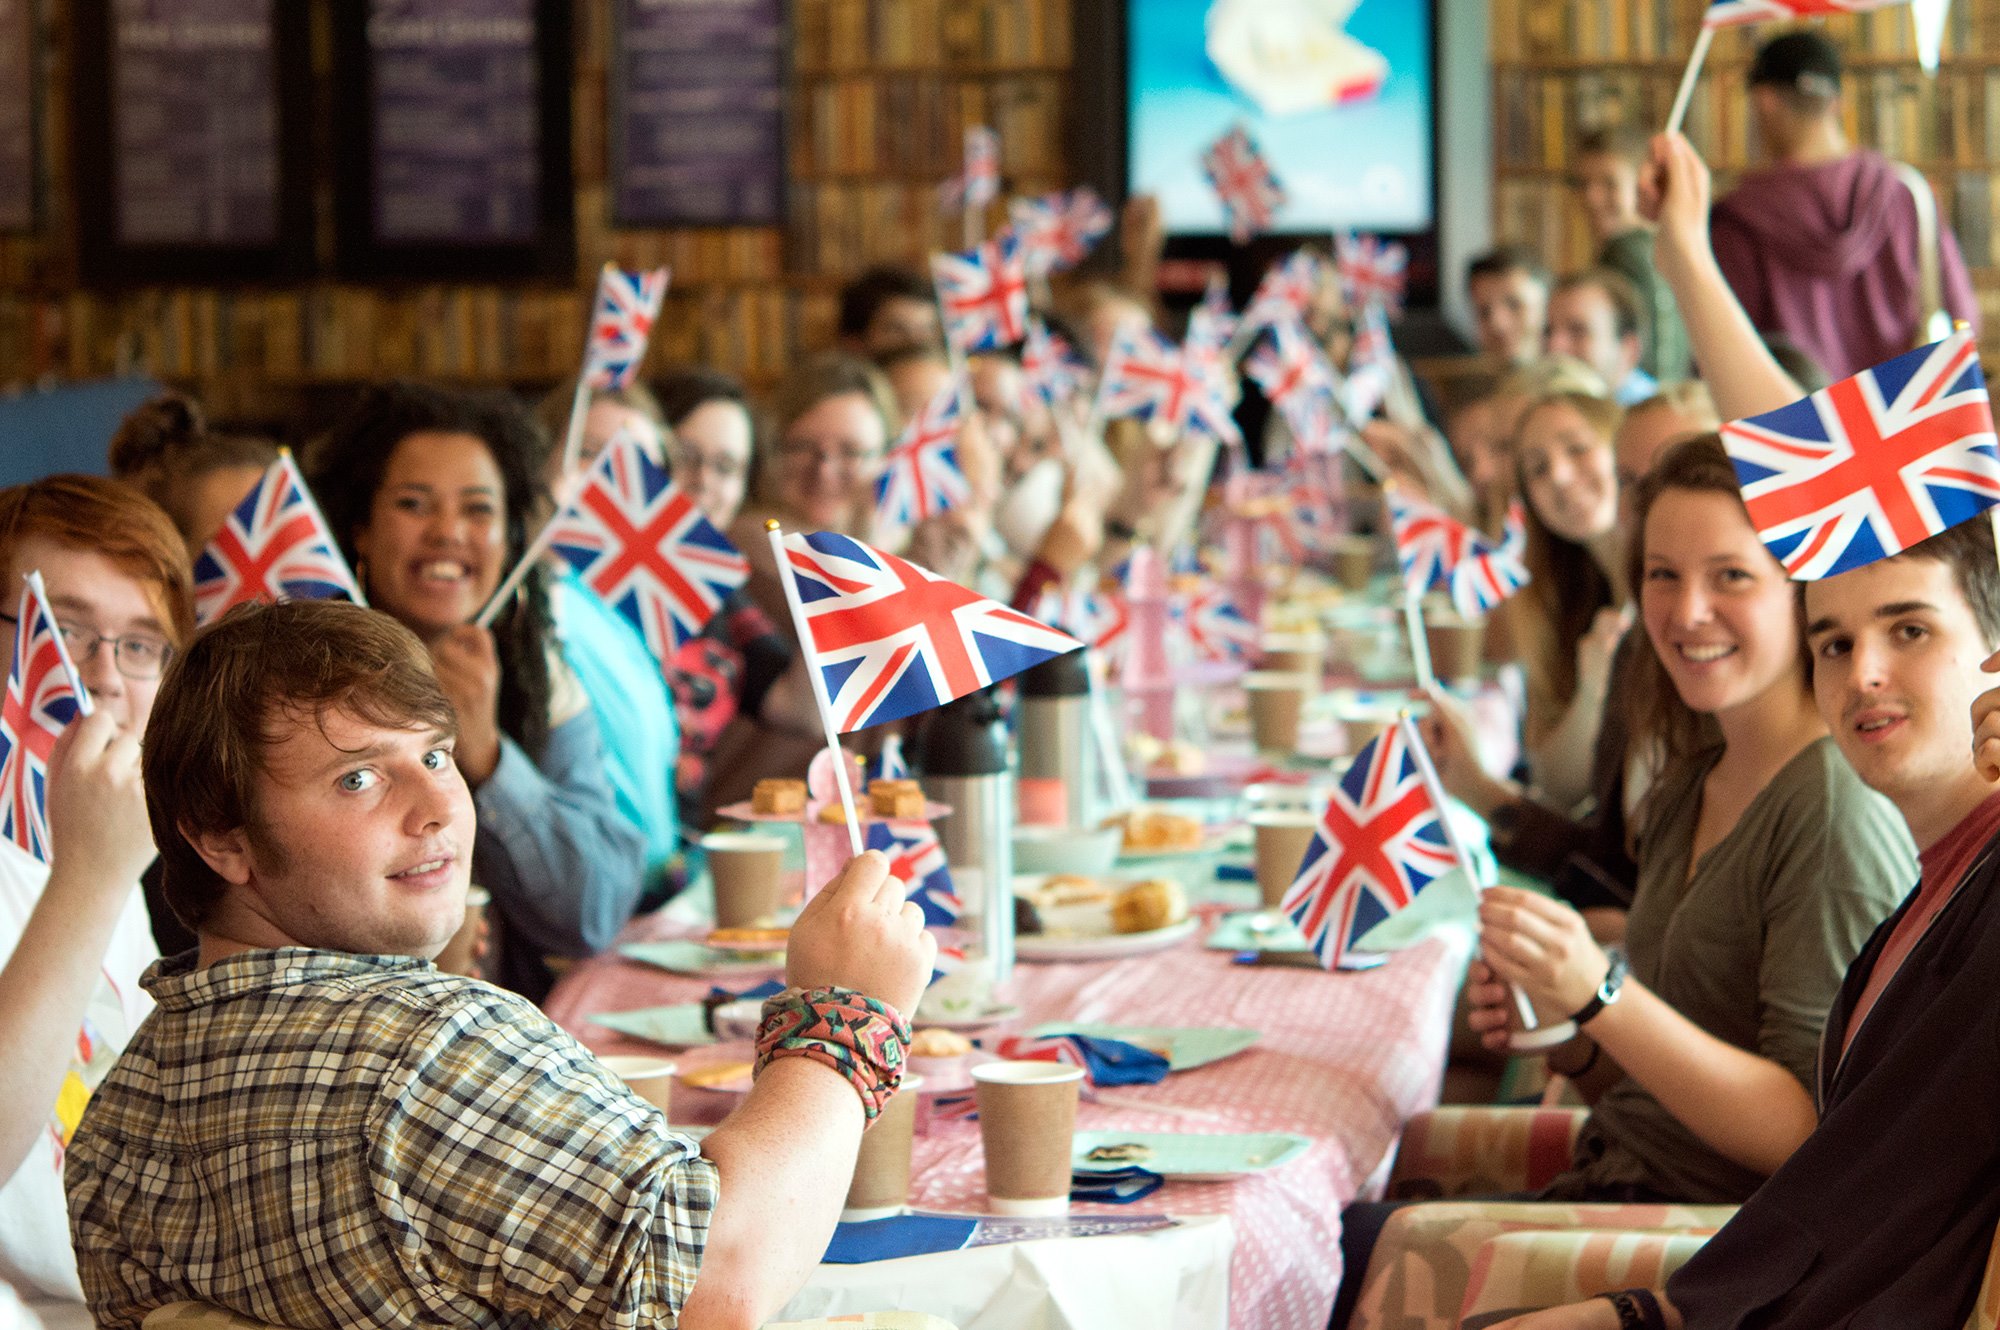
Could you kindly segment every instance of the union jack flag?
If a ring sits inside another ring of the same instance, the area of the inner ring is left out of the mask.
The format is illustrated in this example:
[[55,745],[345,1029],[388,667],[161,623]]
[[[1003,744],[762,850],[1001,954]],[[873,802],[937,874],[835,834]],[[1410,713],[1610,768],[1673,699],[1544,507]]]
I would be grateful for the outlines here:
[[1469,617],[1488,613],[1530,581],[1522,557],[1525,546],[1524,518],[1517,504],[1507,514],[1503,537],[1498,545],[1435,507],[1391,492],[1388,501],[1399,566],[1407,588],[1415,595],[1437,588],[1447,591],[1456,611]]
[[1324,264],[1317,254],[1301,248],[1267,269],[1251,299],[1244,318],[1256,325],[1270,325],[1289,318],[1303,322],[1308,316],[1323,280]]
[[906,779],[910,777],[909,767],[903,753],[902,742],[900,735],[891,734],[885,738],[875,759],[864,761],[864,775],[868,781]]
[[1764,543],[1794,579],[1810,580],[1834,575],[1892,555],[2000,503],[2000,461],[1989,399],[1970,333],[1962,332],[1896,357],[1786,407],[1723,426],[1722,439],[1736,470],[1747,510]]
[[650,336],[667,292],[670,274],[667,267],[632,273],[607,264],[600,277],[585,357],[584,384],[593,391],[612,391],[628,385],[643,362]]
[[1788,20],[1814,16],[1826,16],[1857,13],[1903,3],[1908,0],[1713,0],[1703,17],[1703,26],[1710,29],[1760,22],[1773,19]]
[[964,169],[941,188],[942,202],[947,209],[960,211],[985,207],[998,196],[1000,180],[1000,142],[996,132],[986,126],[973,126],[964,131]]
[[1259,347],[1245,363],[1245,370],[1278,409],[1302,452],[1327,453],[1338,451],[1341,441],[1335,376],[1319,346],[1296,318],[1287,318],[1272,324],[1272,341]]
[[1349,422],[1363,422],[1371,418],[1388,395],[1397,371],[1395,352],[1385,315],[1378,305],[1370,305],[1363,308],[1357,321],[1355,337],[1349,358],[1348,373],[1341,387],[1341,399]]
[[18,606],[13,654],[4,694],[0,696],[0,834],[40,861],[49,861],[49,836],[46,815],[46,787],[49,757],[61,732],[72,720],[91,711],[88,694],[69,658],[62,634],[52,615],[39,572],[28,574]]
[[969,484],[957,461],[956,442],[963,420],[964,385],[961,375],[954,373],[930,402],[912,418],[885,458],[884,468],[876,483],[877,521],[886,530],[906,530],[923,519],[966,504],[970,497]]
[[1025,338],[1028,318],[1028,291],[1019,238],[1010,229],[968,252],[933,255],[932,267],[947,340],[961,353],[968,354],[1010,346]]
[[1066,593],[1052,587],[1044,589],[1033,608],[1035,617],[1060,627],[1078,637],[1113,669],[1121,658],[1129,623],[1129,609],[1124,596],[1112,591],[1078,590]]
[[1162,1053],[1128,1041],[1073,1032],[1051,1032],[1044,1034],[1022,1034],[1004,1037],[994,1049],[1000,1057],[1010,1060],[1044,1061],[1080,1067],[1086,1082],[1094,1086],[1158,1083],[1171,1069],[1169,1059]]
[[1069,191],[1052,193],[1033,199],[1017,199],[1009,206],[1012,229],[1020,236],[1025,252],[1026,269],[1031,276],[1042,277],[1053,271],[1067,269],[1082,260],[1113,225],[1112,212],[1092,188],[1082,186]]
[[1204,579],[1200,585],[1188,590],[1170,593],[1168,603],[1169,623],[1192,659],[1209,662],[1226,662],[1246,659],[1256,650],[1259,641],[1258,628],[1234,603],[1225,587]]
[[1025,407],[1038,404],[1054,409],[1078,390],[1086,370],[1067,340],[1058,334],[1052,333],[1039,318],[1030,317],[1022,353],[1022,389]]
[[1186,340],[1188,344],[1213,348],[1219,354],[1236,333],[1240,320],[1230,300],[1226,272],[1218,265],[1212,272],[1206,284],[1203,298],[1190,312]]
[[1197,430],[1229,443],[1241,443],[1241,434],[1231,414],[1230,386],[1219,349],[1198,342],[1191,348],[1178,347],[1151,329],[1124,328],[1114,339],[1100,383],[1101,407],[1106,418],[1131,416],[1160,421],[1175,430]]
[[1350,306],[1357,310],[1374,304],[1393,314],[1401,310],[1407,275],[1408,251],[1401,243],[1387,242],[1375,236],[1349,233],[1336,240],[1336,262],[1345,296]]
[[878,820],[867,825],[866,847],[882,852],[889,860],[890,875],[907,884],[909,899],[917,901],[924,913],[926,927],[948,927],[956,923],[963,910],[963,902],[955,895],[946,857],[933,827],[928,823],[893,823]]
[[555,517],[551,547],[603,601],[639,630],[654,658],[664,663],[676,648],[702,631],[728,595],[748,579],[748,562],[647,454],[634,435],[621,431],[598,456],[579,491]]
[[255,487],[232,512],[196,560],[193,569],[196,618],[199,623],[211,622],[236,604],[253,601],[344,598],[366,604],[355,580],[289,451],[282,451]]
[[785,536],[787,570],[796,588],[801,628],[835,729],[845,733],[913,715],[965,695],[1082,645],[1071,637],[922,568],[834,532]]
[[1269,165],[1242,125],[1235,126],[1211,144],[1201,157],[1204,172],[1220,199],[1232,242],[1242,244],[1269,228],[1278,210],[1286,204],[1286,194]]
[[1379,965],[1386,958],[1356,953],[1357,942],[1375,925],[1409,903],[1428,884],[1458,864],[1412,751],[1420,741],[1406,717],[1368,742],[1332,792],[1319,826],[1280,907],[1300,929],[1326,968],[1361,969]]

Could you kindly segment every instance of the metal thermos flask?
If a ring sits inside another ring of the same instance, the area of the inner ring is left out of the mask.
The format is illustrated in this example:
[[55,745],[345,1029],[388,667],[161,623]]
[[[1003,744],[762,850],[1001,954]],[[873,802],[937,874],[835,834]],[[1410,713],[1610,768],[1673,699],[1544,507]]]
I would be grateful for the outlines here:
[[1049,659],[1019,675],[1018,727],[1020,775],[1023,779],[1058,779],[1063,782],[1066,826],[1075,827],[1091,825],[1092,802],[1097,784],[1089,714],[1089,681],[1085,651],[1077,650]]
[[970,947],[980,952],[996,986],[1010,979],[1014,965],[1012,838],[1016,802],[1008,760],[1008,740],[995,687],[960,698],[933,713],[922,734],[920,763],[925,791],[954,810],[935,824],[964,912],[960,921],[977,934]]

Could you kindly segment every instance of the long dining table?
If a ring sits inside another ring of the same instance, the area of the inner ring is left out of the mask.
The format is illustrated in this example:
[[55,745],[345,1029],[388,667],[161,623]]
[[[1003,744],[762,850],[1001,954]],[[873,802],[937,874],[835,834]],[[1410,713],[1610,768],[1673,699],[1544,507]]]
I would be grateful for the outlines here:
[[[787,1314],[819,1314],[838,1304],[931,1311],[964,1327],[1251,1326],[1280,1330],[1323,1330],[1341,1279],[1340,1217],[1343,1206],[1381,1186],[1403,1123],[1437,1102],[1453,1007],[1469,943],[1449,933],[1420,943],[1370,971],[1333,973],[1274,963],[1247,964],[1202,944],[1217,912],[1210,908],[1196,934],[1165,950],[1107,960],[1022,963],[1001,996],[1021,1009],[1013,1022],[984,1032],[984,1040],[1055,1021],[1155,1026],[1241,1027],[1260,1033],[1249,1049],[1153,1085],[1120,1087],[1080,1106],[1078,1130],[1201,1133],[1296,1133],[1312,1138],[1308,1150],[1282,1167],[1217,1183],[1174,1180],[1128,1209],[1169,1214],[1187,1223],[1166,1233],[1062,1239],[845,1266],[823,1266]],[[659,1052],[657,1046],[592,1023],[593,1015],[699,1000],[717,980],[665,972],[613,950],[573,967],[544,1003],[550,1016],[600,1055]],[[915,1140],[910,1205],[916,1209],[978,1214],[984,1207],[984,1174],[977,1122],[936,1114]],[[1130,1281],[1154,1302],[1122,1305],[1116,1318],[1063,1302],[1061,1283],[1087,1285],[1135,1262]],[[627,927],[621,943],[701,936],[700,889]],[[677,1125],[717,1120],[736,1100],[676,1086],[672,1118]],[[1078,1203],[1075,1213],[1121,1213],[1122,1207]],[[710,1049],[682,1054],[684,1067]]]

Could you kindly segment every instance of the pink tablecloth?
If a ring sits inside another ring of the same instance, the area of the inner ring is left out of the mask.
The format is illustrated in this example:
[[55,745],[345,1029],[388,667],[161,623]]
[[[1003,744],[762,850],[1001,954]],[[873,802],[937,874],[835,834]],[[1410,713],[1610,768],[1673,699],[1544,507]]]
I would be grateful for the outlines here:
[[[1009,996],[1022,1005],[1024,1024],[1056,1019],[1150,1025],[1240,1026],[1260,1030],[1264,1038],[1247,1052],[1203,1068],[1171,1075],[1162,1084],[1110,1090],[1122,1103],[1144,1102],[1189,1111],[1177,1113],[1084,1103],[1080,1128],[1197,1132],[1297,1131],[1318,1142],[1302,1158],[1275,1172],[1230,1183],[1171,1183],[1140,1205],[1179,1214],[1228,1213],[1237,1233],[1230,1281],[1233,1325],[1323,1330],[1340,1279],[1339,1213],[1380,1169],[1407,1117],[1436,1103],[1463,948],[1433,939],[1368,973],[1338,974],[1274,966],[1238,966],[1192,939],[1169,951],[1119,961],[1020,965]],[[589,1015],[696,999],[709,982],[672,975],[608,954],[578,966],[556,987],[545,1006],[554,1019],[600,1053],[643,1051],[649,1046],[590,1024]],[[976,1122],[940,1121],[917,1140],[912,1203],[924,1209],[983,1209],[983,1169]],[[633,922],[626,939],[674,936],[676,927],[657,916]]]

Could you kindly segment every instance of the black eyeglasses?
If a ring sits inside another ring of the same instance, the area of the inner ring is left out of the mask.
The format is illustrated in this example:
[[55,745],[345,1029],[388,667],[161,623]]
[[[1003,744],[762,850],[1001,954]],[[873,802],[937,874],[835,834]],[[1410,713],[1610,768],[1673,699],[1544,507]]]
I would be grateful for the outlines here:
[[[114,638],[58,621],[56,625],[74,665],[80,666],[94,657],[100,645],[108,645],[112,648],[114,665],[120,674],[135,681],[151,681],[160,677],[173,652],[172,645],[164,639],[150,634],[128,634]],[[19,617],[0,612],[0,622],[17,629]]]

